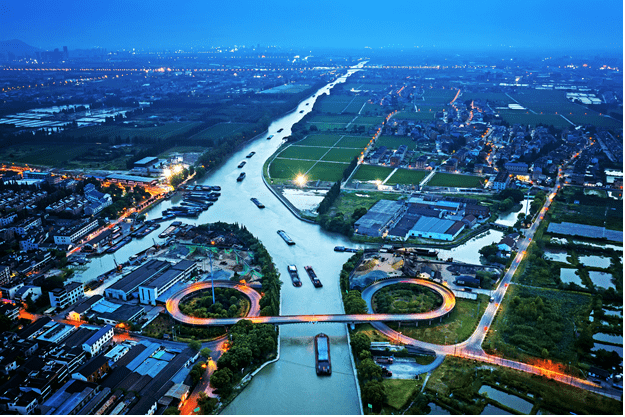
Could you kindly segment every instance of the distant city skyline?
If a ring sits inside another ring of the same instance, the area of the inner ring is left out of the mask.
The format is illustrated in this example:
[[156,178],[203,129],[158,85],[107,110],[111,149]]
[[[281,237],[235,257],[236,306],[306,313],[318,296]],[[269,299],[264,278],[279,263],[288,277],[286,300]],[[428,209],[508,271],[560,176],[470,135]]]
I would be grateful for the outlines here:
[[589,2],[583,0],[547,1],[530,0],[510,6],[506,3],[494,0],[474,2],[447,1],[443,4],[399,0],[388,4],[377,4],[346,1],[338,3],[325,0],[305,3],[281,0],[262,2],[244,0],[234,3],[222,2],[215,4],[194,0],[179,4],[161,0],[147,2],[134,0],[112,0],[104,4],[73,1],[52,2],[40,0],[0,3],[0,40],[19,39],[32,46],[44,49],[62,48],[65,44],[71,49],[102,47],[113,50],[134,48],[152,50],[204,48],[237,45],[274,45],[286,48],[352,48],[357,49],[389,47],[405,48],[428,47],[464,50],[477,50],[511,48],[576,51],[585,50],[623,50],[623,5],[621,1]]

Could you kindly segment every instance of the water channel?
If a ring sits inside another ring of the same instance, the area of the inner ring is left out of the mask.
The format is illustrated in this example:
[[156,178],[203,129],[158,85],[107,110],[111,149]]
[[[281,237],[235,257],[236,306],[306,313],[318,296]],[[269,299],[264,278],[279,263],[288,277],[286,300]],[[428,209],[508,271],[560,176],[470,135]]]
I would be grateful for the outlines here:
[[[207,176],[201,183],[221,186],[221,196],[218,202],[196,219],[179,219],[185,223],[197,225],[217,221],[241,224],[262,241],[273,258],[284,282],[281,292],[281,315],[343,313],[339,284],[339,271],[351,254],[333,252],[334,245],[355,246],[343,236],[326,232],[316,225],[299,221],[267,188],[262,181],[262,165],[281,144],[283,138],[291,134],[291,126],[311,111],[315,100],[323,93],[330,93],[330,84],[317,91],[315,96],[303,101],[293,112],[276,120],[270,125],[267,135],[275,135],[271,140],[259,139],[251,142],[234,154],[219,168]],[[229,414],[360,414],[360,407],[347,340],[346,326],[342,324],[304,324],[281,326],[280,360],[265,367],[223,412]],[[332,377],[318,378],[314,368],[313,337],[322,331],[331,338]],[[168,220],[161,228],[142,239],[136,239],[114,254],[118,262],[124,262],[132,255],[153,245],[153,238],[158,242],[163,240],[155,237],[172,222]],[[295,264],[302,272],[305,265],[312,265],[324,286],[319,289],[314,288],[306,276],[302,276],[303,286],[299,288],[292,287],[287,271],[287,264]],[[88,269],[80,273],[82,281],[89,281],[114,267],[113,255],[107,255],[90,262]],[[178,202],[176,197],[155,206],[147,214],[147,219],[161,216],[161,211]],[[277,233],[278,229],[284,229],[297,244],[288,247]],[[261,211],[249,200],[254,196],[267,206]],[[241,171],[245,171],[248,177],[242,182],[235,181]],[[236,168],[241,160],[248,161],[243,169]],[[250,160],[244,157],[252,151],[257,152]],[[334,82],[345,82],[345,76]]]

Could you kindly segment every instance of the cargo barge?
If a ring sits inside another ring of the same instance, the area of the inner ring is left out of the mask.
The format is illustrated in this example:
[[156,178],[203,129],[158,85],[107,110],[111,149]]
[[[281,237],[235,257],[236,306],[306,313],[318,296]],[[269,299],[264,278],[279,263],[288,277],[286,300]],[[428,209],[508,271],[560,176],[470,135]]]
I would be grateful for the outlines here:
[[305,266],[304,268],[309,276],[315,288],[320,288],[323,286],[321,282],[316,275],[316,274],[311,266]]
[[129,236],[128,236],[124,238],[119,242],[106,250],[106,253],[113,253],[120,249],[122,247],[129,243],[133,239]]
[[237,178],[237,182],[242,182],[246,175],[245,172],[241,172],[241,173]]
[[288,265],[288,271],[290,276],[292,280],[293,285],[296,287],[301,287],[302,283],[300,279],[298,274],[297,267],[294,265]]
[[259,200],[255,198],[251,198],[251,200],[259,209],[265,208],[265,205],[259,201]]
[[417,248],[414,249],[414,250],[417,255],[421,256],[432,257],[436,258],[438,255],[438,251],[425,249]]
[[315,360],[316,366],[315,366],[317,375],[331,375],[332,370],[331,370],[330,347],[330,341],[328,336],[322,333],[319,334],[314,337],[315,349],[315,353],[316,355]]
[[282,230],[278,230],[277,232],[288,245],[295,245],[295,242]]

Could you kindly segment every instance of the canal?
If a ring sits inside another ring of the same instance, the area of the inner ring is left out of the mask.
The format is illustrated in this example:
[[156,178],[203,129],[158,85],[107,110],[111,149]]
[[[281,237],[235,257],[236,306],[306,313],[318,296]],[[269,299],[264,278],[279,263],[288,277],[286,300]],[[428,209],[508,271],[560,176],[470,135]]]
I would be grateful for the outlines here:
[[[241,224],[262,241],[272,257],[280,273],[283,284],[281,292],[281,315],[303,314],[343,313],[339,283],[339,271],[351,254],[333,252],[335,245],[351,246],[349,240],[343,236],[326,232],[316,225],[300,221],[267,189],[262,180],[262,165],[279,146],[283,138],[291,134],[291,126],[311,111],[315,100],[323,93],[330,93],[331,86],[327,85],[303,102],[293,112],[271,123],[266,136],[251,142],[230,157],[228,161],[207,176],[201,183],[221,186],[221,196],[218,202],[196,219],[179,219],[184,223],[196,225],[219,221]],[[346,325],[341,324],[284,325],[280,329],[280,360],[265,367],[223,412],[229,414],[360,414],[360,408],[347,339]],[[332,377],[317,377],[314,366],[313,337],[322,331],[331,338]],[[142,239],[136,239],[115,253],[116,262],[124,262],[132,255],[162,240],[157,237],[172,221],[168,221],[154,232]],[[80,274],[80,279],[86,282],[115,267],[113,255],[106,255],[91,262],[88,268]],[[287,271],[288,264],[295,264],[301,272],[303,285],[299,289],[292,286]],[[161,216],[161,211],[178,202],[179,196],[155,205],[147,214],[148,219]],[[323,284],[323,288],[315,289],[304,272],[305,265],[312,265]],[[293,246],[287,246],[277,233],[282,228],[297,243]],[[254,196],[267,206],[261,211],[249,200]],[[235,181],[242,170],[248,176],[241,182]],[[248,162],[241,170],[236,166],[243,160]],[[245,156],[253,151],[255,155],[249,159]],[[345,76],[334,82],[345,82]],[[267,135],[275,135],[271,140],[266,140]],[[357,70],[348,70],[350,75]]]

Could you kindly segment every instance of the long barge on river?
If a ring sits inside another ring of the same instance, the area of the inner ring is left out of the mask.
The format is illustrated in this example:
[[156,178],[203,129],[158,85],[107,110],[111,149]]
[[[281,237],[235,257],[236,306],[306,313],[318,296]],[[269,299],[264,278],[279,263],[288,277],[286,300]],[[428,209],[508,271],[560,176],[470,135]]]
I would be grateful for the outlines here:
[[328,336],[322,333],[319,334],[314,337],[315,349],[315,358],[316,366],[315,366],[317,375],[331,375],[332,369],[331,370],[330,347],[330,341]]
[[295,245],[295,242],[282,230],[278,230],[277,232],[284,241],[289,245]]
[[305,266],[304,268],[309,276],[314,286],[314,287],[319,288],[323,287],[322,283],[321,282],[318,278],[316,274],[311,266]]

